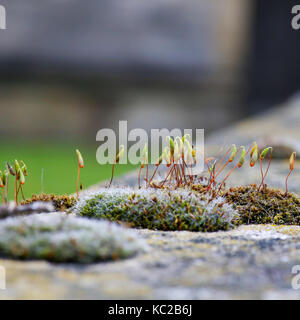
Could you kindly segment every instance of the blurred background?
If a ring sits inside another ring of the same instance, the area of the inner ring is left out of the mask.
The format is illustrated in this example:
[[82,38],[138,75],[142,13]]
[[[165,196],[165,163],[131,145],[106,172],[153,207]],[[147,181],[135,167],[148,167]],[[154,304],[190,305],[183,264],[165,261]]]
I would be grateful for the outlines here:
[[[252,0],[84,0],[0,0],[0,4],[7,8],[7,30],[0,30],[0,135],[0,163],[3,169],[5,160],[23,159],[29,168],[30,176],[24,189],[26,196],[43,191],[61,193],[75,192],[76,168],[75,148],[80,148],[86,161],[86,167],[82,172],[82,181],[84,187],[110,177],[110,167],[98,165],[95,158],[97,145],[96,132],[103,127],[118,129],[118,120],[128,120],[128,128],[204,128],[207,135],[248,116],[265,111],[285,101],[299,89],[300,77],[300,33],[291,28],[291,9],[294,2],[279,0],[266,1]],[[129,165],[117,168],[117,175],[133,168]],[[41,182],[42,169],[45,173]]]

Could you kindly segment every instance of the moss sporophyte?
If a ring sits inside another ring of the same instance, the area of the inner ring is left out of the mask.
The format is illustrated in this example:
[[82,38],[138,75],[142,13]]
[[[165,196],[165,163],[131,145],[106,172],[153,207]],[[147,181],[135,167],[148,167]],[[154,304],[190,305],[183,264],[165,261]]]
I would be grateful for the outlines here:
[[79,194],[78,187],[79,183],[80,169],[84,167],[84,162],[81,154],[79,150],[77,148],[76,151],[78,165],[78,169],[77,178],[76,189],[77,199],[79,199]]
[[[36,201],[52,201],[58,211],[72,211],[81,216],[92,218],[97,218],[126,223],[134,227],[162,230],[178,230],[207,231],[226,230],[238,224],[253,223],[293,224],[300,225],[299,212],[299,198],[295,195],[288,192],[288,179],[295,167],[296,152],[292,153],[289,163],[289,170],[285,182],[286,188],[285,192],[267,187],[265,181],[271,165],[273,148],[269,147],[260,151],[255,141],[247,149],[243,146],[238,147],[233,143],[220,158],[208,157],[204,159],[207,171],[200,175],[192,175],[193,166],[197,161],[195,149],[187,134],[183,137],[167,138],[168,145],[163,149],[154,167],[154,171],[150,177],[148,169],[148,145],[144,145],[141,155],[141,161],[138,173],[138,189],[111,187],[113,180],[115,167],[124,155],[124,145],[116,153],[112,168],[112,175],[108,187],[99,190],[95,193],[84,192],[79,196],[79,187],[80,169],[84,166],[82,154],[76,150],[78,168],[76,187],[76,197],[60,196],[43,194],[34,196],[30,199],[24,200],[22,187],[28,174],[26,164],[22,161],[15,160],[14,168],[7,163],[6,168],[0,175],[0,184],[3,202],[6,202],[9,178],[14,175],[15,181],[15,202],[18,203],[18,193],[22,193],[24,204]],[[226,184],[234,170],[246,165],[249,154],[249,166],[255,170],[255,166],[258,161],[261,177],[260,183],[242,187],[227,188]],[[165,166],[165,176],[154,180],[160,166]],[[144,180],[140,179],[144,168],[146,170]],[[265,171],[263,170],[265,158],[268,162]]]
[[[253,223],[300,224],[299,211],[299,201],[296,195],[268,188],[264,182],[271,165],[273,148],[269,147],[260,151],[255,141],[251,144],[247,151],[245,147],[230,146],[220,160],[210,157],[205,158],[209,179],[201,175],[192,176],[192,164],[198,159],[194,159],[194,148],[187,137],[174,139],[167,137],[168,146],[164,148],[155,165],[154,172],[149,179],[147,173],[145,179],[146,185],[141,187],[141,171],[146,163],[147,145],[145,145],[138,175],[139,190],[115,188],[110,191],[104,189],[93,195],[88,196],[75,206],[76,213],[82,216],[120,221],[136,227],[164,230],[181,230],[206,231],[225,230],[241,223]],[[225,184],[234,170],[245,165],[249,153],[249,166],[254,168],[259,159],[260,164],[261,180],[259,185],[254,185],[227,189]],[[161,165],[166,165],[166,176],[158,181],[153,181]],[[290,160],[290,169],[286,181],[294,168],[296,154],[292,153]],[[230,163],[234,165],[219,183],[217,179],[225,170]],[[263,160],[268,159],[267,168],[263,171]]]
[[[25,178],[28,174],[28,172],[26,164],[21,160],[20,161],[16,160],[15,161],[15,169],[13,169],[11,165],[7,162],[6,164],[6,168],[3,172],[3,174],[0,170],[0,186],[2,189],[2,199],[3,203],[7,203],[7,199],[9,182],[9,177],[10,175],[15,177],[14,190],[14,197],[16,205],[18,205],[18,195],[21,190],[23,200],[25,199],[22,186],[25,184]],[[4,190],[5,187],[5,192]]]
[[110,182],[108,186],[108,189],[111,185],[113,180],[114,174],[115,165],[119,163],[120,159],[124,156],[124,150],[125,152],[124,145],[121,145],[120,148],[115,157],[114,162],[112,166],[112,174]]

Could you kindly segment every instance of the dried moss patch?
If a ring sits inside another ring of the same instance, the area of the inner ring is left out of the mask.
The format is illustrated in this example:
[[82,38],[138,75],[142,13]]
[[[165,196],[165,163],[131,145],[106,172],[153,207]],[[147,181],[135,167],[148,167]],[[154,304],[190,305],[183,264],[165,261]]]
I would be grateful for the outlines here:
[[32,195],[32,197],[21,202],[21,204],[29,204],[38,201],[48,202],[52,202],[54,206],[56,211],[64,211],[74,206],[77,200],[74,196],[63,195],[47,194],[43,193],[43,194],[36,195]]
[[233,226],[231,222],[233,217],[238,213],[229,204],[225,203],[225,199],[221,197],[216,198],[211,201],[205,196],[188,189],[164,190],[151,188],[147,189],[134,190],[129,188],[116,188],[112,189],[103,189],[93,196],[89,195],[83,200],[79,202],[74,210],[78,215],[91,218],[104,219],[126,223],[133,227],[144,228],[158,230],[173,230],[206,231],[228,230]]
[[239,218],[235,218],[233,222],[236,224],[265,224],[270,223],[280,225],[300,225],[300,201],[298,197],[290,193],[286,195],[280,190],[265,187],[263,191],[257,191],[256,185],[251,185],[247,186],[232,188],[222,192],[222,196],[224,196],[229,203],[233,205],[233,207],[237,209],[239,213]]
[[143,241],[138,239],[132,232],[107,221],[93,221],[60,213],[50,213],[48,214],[34,214],[29,216],[23,217],[8,218],[0,222],[0,256],[4,257],[22,259],[43,259],[55,262],[72,262],[89,263],[97,261],[126,258],[135,254],[145,248]]

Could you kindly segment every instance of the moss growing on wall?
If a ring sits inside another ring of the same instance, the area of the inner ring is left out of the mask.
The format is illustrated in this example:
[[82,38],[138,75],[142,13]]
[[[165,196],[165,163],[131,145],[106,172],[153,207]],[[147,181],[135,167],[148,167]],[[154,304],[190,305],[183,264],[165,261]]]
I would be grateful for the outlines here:
[[158,230],[178,230],[201,231],[208,231],[227,230],[232,227],[231,219],[238,213],[231,206],[225,203],[225,199],[221,197],[216,198],[211,201],[204,195],[200,195],[193,191],[185,189],[169,190],[151,189],[153,188],[136,190],[125,188],[116,188],[114,189],[102,189],[95,195],[88,197],[77,204],[75,211],[78,215],[86,217],[102,219],[127,223],[133,227],[137,227]]
[[261,191],[257,191],[257,188],[254,184],[249,186],[244,186],[233,188],[229,188],[228,190],[222,191],[222,194],[233,207],[237,209],[239,213],[239,217],[234,219],[234,224],[265,224],[270,223],[275,224],[300,225],[300,199],[295,195],[290,193],[286,196],[281,190],[269,188],[265,188]]
[[62,195],[48,194],[42,193],[44,194],[34,195],[32,197],[21,202],[21,204],[29,204],[33,202],[40,201],[48,202],[52,202],[54,206],[56,211],[64,211],[74,206],[77,200],[74,196]]

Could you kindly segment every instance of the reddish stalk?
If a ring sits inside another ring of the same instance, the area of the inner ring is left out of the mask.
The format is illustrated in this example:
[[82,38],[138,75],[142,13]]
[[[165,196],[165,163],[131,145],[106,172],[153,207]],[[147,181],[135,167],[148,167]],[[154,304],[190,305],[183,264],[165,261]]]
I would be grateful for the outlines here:
[[[226,176],[221,183],[217,193],[217,196],[220,191],[223,184],[225,184],[225,182],[234,170],[238,167],[242,167],[244,163],[246,156],[246,154],[244,146],[240,147],[241,151],[242,149],[241,155],[239,161],[229,172]],[[235,158],[235,155],[234,156]]]
[[287,182],[288,184],[288,179],[290,175],[293,170],[294,169],[290,169],[289,173],[288,174],[285,182],[286,188],[285,196],[289,195],[288,194],[288,186]]
[[181,166],[182,164],[182,170],[184,178],[185,176],[185,164],[184,155],[182,155],[182,162]]
[[182,178],[181,182],[187,183],[186,175],[185,172],[185,168],[184,161],[182,158],[182,161],[180,165],[181,170],[181,174]]
[[[213,176],[211,181],[208,187],[208,190],[213,182],[217,177],[230,162],[231,162],[230,159],[228,160],[227,161],[219,171],[217,172],[218,169],[220,165],[223,161],[225,157],[229,152],[232,149],[229,149],[225,154],[222,159],[217,168],[216,169],[217,174]],[[252,148],[255,143],[252,143],[245,154],[245,158],[246,157]],[[231,175],[231,172],[234,170],[231,170],[230,173]],[[220,186],[221,188],[222,184],[222,182]]]
[[178,174],[178,180],[180,182],[178,182],[180,186],[182,183],[182,173],[180,169],[180,164],[176,164],[176,166]]
[[114,170],[116,161],[115,163],[115,160],[112,166],[112,174],[110,182],[108,187],[109,189],[111,185],[113,180],[114,174]]
[[84,162],[81,154],[79,150],[77,149],[75,150],[76,152],[78,164],[78,166],[77,181],[76,185],[77,201],[79,198],[79,187],[78,189],[79,184],[80,168],[84,168]]
[[181,164],[182,176],[184,180],[185,184],[187,182],[185,172],[185,167],[183,161]]
[[[263,190],[264,184],[264,180],[269,170],[270,165],[272,160],[272,147],[268,147],[263,150],[260,155],[260,169],[262,177],[262,180],[258,188],[258,191],[261,187]],[[263,174],[262,164],[262,160],[264,159],[267,154],[270,149],[270,158],[268,164],[268,166],[265,172],[265,174]]]
[[140,181],[140,177],[142,169],[143,164],[142,166],[141,164],[139,171],[138,177],[138,181],[139,189],[141,188]]
[[9,178],[9,174],[8,174],[6,179],[5,194],[5,203],[7,203],[8,193],[8,188]]
[[[207,165],[208,172],[210,172],[209,183],[209,185],[211,181],[213,176],[213,171],[211,171],[211,168],[209,166],[208,161],[205,161],[206,167]],[[207,189],[208,191],[208,187],[207,185]]]
[[80,167],[78,164],[77,182],[76,187],[77,201],[79,198],[79,188],[78,190],[79,182],[80,171]]
[[[211,186],[217,177],[223,170],[228,164],[228,163],[233,162],[230,159],[228,160],[227,161],[219,171],[219,169],[225,158],[228,154],[230,151],[232,147],[230,147],[223,156],[221,160],[218,164],[218,165],[215,169],[213,173],[212,173],[210,178],[210,182],[207,188],[209,190]],[[216,171],[216,176],[215,174]]]
[[260,184],[258,188],[258,190],[259,190],[263,182],[263,175],[264,177],[263,172],[262,164],[262,160],[260,157],[260,168],[262,179]]
[[159,163],[156,167],[156,168],[152,176],[149,181],[148,186],[149,187],[151,183],[151,182],[153,179],[157,171],[160,164]]
[[177,166],[178,165],[174,164],[174,169],[175,177],[177,185],[178,187],[178,173]]
[[[267,168],[264,175],[263,175],[261,184],[259,186],[258,191],[261,187],[263,190],[264,182],[264,181],[266,177],[269,170],[272,159],[272,154],[271,152],[270,157]],[[262,169],[262,160],[261,162],[261,171]]]
[[218,172],[218,170],[225,158],[228,154],[230,152],[231,148],[229,148],[225,154],[223,156],[217,167],[216,166],[215,172]]
[[[218,172],[217,171],[218,167],[212,174],[212,177],[210,183],[208,187],[209,190],[212,184],[218,176],[229,163],[231,162],[230,159],[229,159]],[[216,172],[218,173],[215,174],[213,173]]]
[[255,144],[255,142],[253,142],[250,146],[245,155],[247,156],[250,151]]
[[185,165],[186,171],[190,181],[191,183],[191,174],[190,169],[188,165],[188,164],[185,163]]
[[17,191],[17,184],[18,178],[17,177],[18,173],[16,173],[15,186],[15,201],[16,205],[18,205],[18,201],[17,196],[18,196]]
[[293,152],[291,155],[289,162],[290,168],[290,170],[287,176],[285,184],[286,184],[286,192],[285,194],[287,197],[288,193],[288,179],[292,171],[293,171],[296,157],[296,152]]
[[163,182],[161,186],[162,187],[163,187],[167,180],[172,171],[173,171],[174,167],[173,165],[172,167],[170,167],[166,176],[166,177]]
[[191,170],[191,178],[190,179],[193,184],[194,179],[193,174],[193,165],[191,162],[190,166]]
[[238,163],[237,165],[236,165],[233,167],[222,181],[218,190],[217,195],[220,191],[222,186],[231,174],[239,165]]
[[19,183],[18,191],[17,192],[17,196],[19,195],[20,189],[21,191],[23,200],[25,200],[24,193],[23,192],[22,185],[23,184]]

